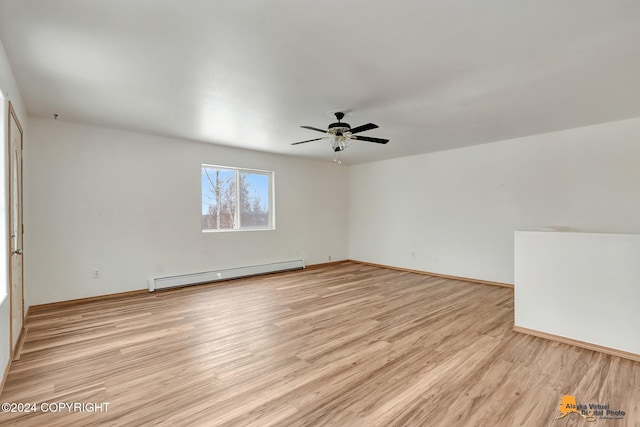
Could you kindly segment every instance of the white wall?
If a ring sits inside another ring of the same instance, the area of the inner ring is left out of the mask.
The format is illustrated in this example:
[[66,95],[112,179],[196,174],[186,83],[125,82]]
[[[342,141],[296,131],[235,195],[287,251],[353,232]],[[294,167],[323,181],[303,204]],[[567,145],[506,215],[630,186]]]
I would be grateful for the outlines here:
[[640,355],[640,312],[638,305],[640,298],[640,234],[621,234],[517,231],[515,235],[515,326],[565,337]]
[[2,213],[0,220],[0,375],[2,375],[10,356],[10,302],[8,297],[9,287],[9,252],[8,195],[8,145],[7,124],[8,102],[11,102],[23,127],[25,140],[27,132],[26,116],[17,85],[1,41],[0,42],[0,119],[1,123],[0,128],[0,209]]
[[353,259],[425,271],[507,283],[514,282],[514,230],[566,225],[576,230],[621,233],[640,233],[639,161],[640,157],[640,118],[627,120],[417,156],[354,166],[349,169],[349,257]]
[[[229,148],[203,143],[171,139],[143,134],[58,121],[30,118],[30,137],[25,148],[25,256],[26,303],[32,305],[147,288],[147,277],[178,274],[300,258],[311,264],[347,258],[347,169],[336,164]],[[276,230],[215,233],[202,233],[200,227],[201,198],[200,167],[201,163],[271,170],[275,172]],[[92,279],[92,269],[101,269],[101,279]],[[164,265],[164,271],[157,271],[160,264]]]

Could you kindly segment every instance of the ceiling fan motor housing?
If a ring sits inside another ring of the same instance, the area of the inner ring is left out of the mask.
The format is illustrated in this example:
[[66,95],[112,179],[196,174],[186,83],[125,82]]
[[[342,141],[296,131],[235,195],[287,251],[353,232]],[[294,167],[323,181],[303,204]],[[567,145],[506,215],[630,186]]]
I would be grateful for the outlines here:
[[328,126],[328,132],[331,133],[337,133],[338,131],[345,132],[350,130],[351,126],[347,123],[335,122],[337,123],[333,123]]
[[336,112],[335,115],[338,122],[332,123],[328,126],[328,133],[330,134],[340,136],[351,130],[351,126],[347,123],[343,123],[339,121],[346,115],[342,112]]

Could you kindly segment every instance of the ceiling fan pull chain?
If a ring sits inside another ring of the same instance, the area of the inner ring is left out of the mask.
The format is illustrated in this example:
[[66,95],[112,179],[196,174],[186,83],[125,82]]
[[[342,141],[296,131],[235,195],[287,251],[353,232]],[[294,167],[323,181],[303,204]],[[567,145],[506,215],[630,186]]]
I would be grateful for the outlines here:
[[337,164],[339,165],[343,163],[342,162],[340,158],[341,156],[341,151],[334,151],[334,157],[333,161]]

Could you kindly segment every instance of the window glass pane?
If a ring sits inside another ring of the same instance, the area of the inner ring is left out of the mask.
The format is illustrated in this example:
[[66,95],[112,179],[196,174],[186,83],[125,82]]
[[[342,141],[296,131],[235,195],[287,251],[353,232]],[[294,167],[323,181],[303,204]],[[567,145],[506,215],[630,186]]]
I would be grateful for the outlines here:
[[240,172],[239,198],[240,206],[240,224],[241,228],[264,228],[269,227],[269,206],[270,202],[269,191],[270,187],[269,182],[269,175],[260,173],[246,172]]
[[273,188],[273,172],[265,171],[241,169],[203,164],[201,168],[202,203],[201,214],[201,226],[203,231],[247,230],[274,229]]
[[217,230],[236,228],[236,208],[237,204],[236,189],[236,171],[231,169],[203,166],[201,179],[202,183],[202,229]]

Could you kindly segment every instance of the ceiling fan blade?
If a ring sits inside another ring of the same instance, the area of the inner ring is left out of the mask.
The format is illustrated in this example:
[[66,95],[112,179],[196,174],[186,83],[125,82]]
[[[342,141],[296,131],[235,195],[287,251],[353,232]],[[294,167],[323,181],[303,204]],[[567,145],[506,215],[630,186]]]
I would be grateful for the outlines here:
[[376,138],[372,137],[362,136],[353,136],[354,139],[362,141],[372,142],[376,143],[385,144],[389,142],[389,140],[387,139]]
[[303,128],[311,130],[319,131],[320,132],[325,133],[328,131],[317,128],[309,126],[301,126],[301,128]]
[[362,125],[355,128],[353,128],[349,131],[353,134],[361,132],[378,128],[378,125],[376,125],[372,123],[367,123],[369,124]]
[[325,139],[323,138],[315,138],[317,139],[313,139],[297,142],[290,144],[292,145],[296,145],[309,142]]

